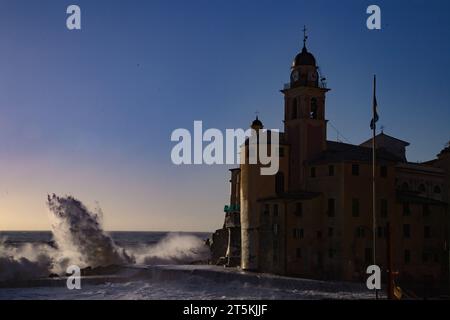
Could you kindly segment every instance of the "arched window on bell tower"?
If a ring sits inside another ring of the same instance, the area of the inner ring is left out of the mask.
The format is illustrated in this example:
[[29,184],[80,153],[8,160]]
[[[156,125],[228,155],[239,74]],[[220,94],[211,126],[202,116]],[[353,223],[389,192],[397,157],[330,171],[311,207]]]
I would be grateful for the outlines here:
[[294,98],[292,105],[291,115],[291,119],[297,119],[298,115],[298,102],[297,98]]
[[318,117],[318,109],[317,100],[314,96],[311,100],[310,110],[310,118],[313,119],[317,119]]

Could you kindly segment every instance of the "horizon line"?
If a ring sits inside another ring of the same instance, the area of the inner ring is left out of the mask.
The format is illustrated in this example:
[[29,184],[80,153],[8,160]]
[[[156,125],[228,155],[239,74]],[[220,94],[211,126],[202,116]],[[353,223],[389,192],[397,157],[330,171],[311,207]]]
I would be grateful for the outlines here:
[[[153,232],[172,233],[214,233],[211,231],[176,231],[148,230],[104,230],[104,232]],[[52,232],[52,230],[0,230],[0,234],[2,232]]]

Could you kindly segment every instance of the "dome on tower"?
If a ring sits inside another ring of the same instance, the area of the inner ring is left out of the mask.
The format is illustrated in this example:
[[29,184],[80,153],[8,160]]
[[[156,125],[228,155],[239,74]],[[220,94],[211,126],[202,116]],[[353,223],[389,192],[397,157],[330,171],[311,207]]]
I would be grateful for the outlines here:
[[258,118],[258,116],[256,116],[256,118],[252,123],[251,128],[255,130],[261,129],[264,128],[264,127],[262,123]]
[[292,68],[295,68],[299,66],[306,65],[312,66],[316,66],[316,60],[314,56],[310,53],[308,51],[306,48],[306,46],[304,46],[302,50],[295,58],[292,64]]

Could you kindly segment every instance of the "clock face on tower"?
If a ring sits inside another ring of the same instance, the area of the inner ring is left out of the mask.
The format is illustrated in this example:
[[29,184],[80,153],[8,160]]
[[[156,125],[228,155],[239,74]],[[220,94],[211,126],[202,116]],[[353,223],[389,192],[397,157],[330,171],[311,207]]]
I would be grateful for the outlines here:
[[294,70],[291,74],[291,82],[297,82],[299,79],[299,72],[298,70]]
[[316,71],[312,71],[314,72],[310,72],[308,75],[308,76],[309,79],[307,80],[315,82],[318,78],[317,72]]

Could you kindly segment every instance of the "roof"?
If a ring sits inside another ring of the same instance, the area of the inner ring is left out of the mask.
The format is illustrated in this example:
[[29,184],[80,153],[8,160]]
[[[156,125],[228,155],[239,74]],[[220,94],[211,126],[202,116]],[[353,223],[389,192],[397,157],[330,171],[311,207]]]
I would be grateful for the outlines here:
[[437,205],[446,206],[447,204],[446,202],[430,198],[423,197],[418,195],[417,192],[411,191],[398,191],[397,194],[397,199],[402,202],[407,202],[424,204]]
[[404,162],[396,165],[396,169],[397,168],[403,171],[412,171],[416,173],[418,172],[422,173],[431,174],[436,174],[441,175],[445,172],[442,168],[436,167],[429,164],[423,163]]
[[[372,148],[338,142],[332,141],[327,141],[327,146],[326,150],[320,153],[316,158],[312,159],[309,163],[326,162],[359,161],[360,162],[372,162]],[[398,162],[403,160],[383,148],[376,148],[376,154],[377,160],[381,160],[387,162]]]
[[[409,146],[410,144],[410,143],[405,141],[391,136],[386,134],[383,132],[381,132],[381,133],[375,136],[375,141],[376,141],[381,138],[385,138],[386,139],[395,141],[400,143],[404,145],[405,146]],[[372,141],[372,138],[369,139],[362,143],[360,144],[362,145],[366,144]]]
[[433,160],[429,160],[427,161],[421,162],[421,164],[428,165],[433,165],[439,160],[437,159],[431,159]]
[[316,60],[314,56],[309,52],[307,50],[305,45],[302,50],[295,58],[292,64],[292,68],[295,68],[299,66],[305,65],[316,66]]
[[271,196],[257,199],[257,201],[262,202],[268,201],[287,200],[309,200],[319,196],[322,193],[318,192],[298,191],[300,192],[290,192],[280,193],[275,196]]
[[258,116],[255,117],[257,118],[253,121],[251,126],[253,127],[254,126],[258,126],[263,127],[263,125],[261,121],[259,120]]
[[443,149],[440,152],[437,156],[437,158],[430,160],[422,162],[422,164],[429,165],[433,165],[438,161],[440,157],[444,156],[444,154],[450,153],[450,142],[448,146],[447,146]]
[[446,146],[443,150],[442,149],[438,155],[439,156],[440,156],[446,153],[450,153],[450,141],[448,146]]

